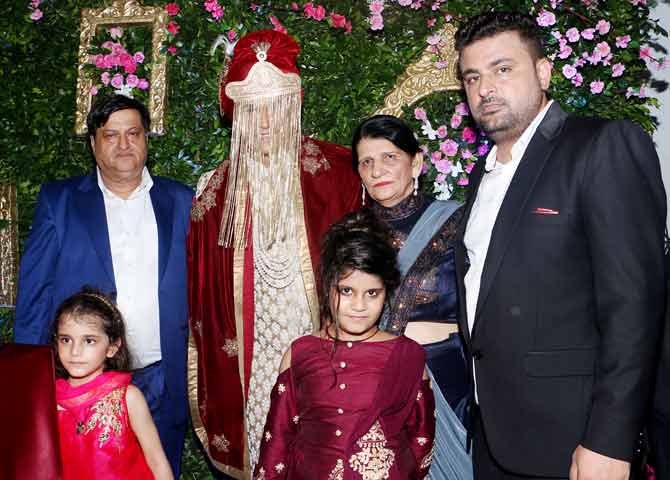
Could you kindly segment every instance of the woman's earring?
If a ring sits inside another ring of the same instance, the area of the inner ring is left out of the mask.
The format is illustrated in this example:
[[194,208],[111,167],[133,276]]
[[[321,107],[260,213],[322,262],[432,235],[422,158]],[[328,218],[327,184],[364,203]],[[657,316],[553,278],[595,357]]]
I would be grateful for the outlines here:
[[416,177],[414,177],[414,186],[413,195],[416,196],[417,196],[417,194],[419,186],[418,176]]
[[365,206],[365,202],[366,192],[365,185],[363,184],[361,184],[362,190],[361,198],[362,202],[362,206]]

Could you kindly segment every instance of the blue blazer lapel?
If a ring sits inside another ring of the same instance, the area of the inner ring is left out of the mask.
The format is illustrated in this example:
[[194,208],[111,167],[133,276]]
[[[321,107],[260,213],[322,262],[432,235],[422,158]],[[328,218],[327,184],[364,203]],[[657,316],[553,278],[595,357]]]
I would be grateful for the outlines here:
[[157,225],[159,248],[159,286],[166,269],[172,244],[172,239],[174,199],[170,192],[161,184],[160,179],[153,177],[154,184],[150,192],[153,207]]
[[507,249],[517,228],[518,223],[524,211],[528,199],[544,167],[556,145],[556,138],[564,125],[567,115],[556,102],[554,102],[532,138],[516,171],[502,204],[494,225],[482,275],[472,336],[474,336],[480,319],[479,316],[489,294]]
[[78,188],[74,193],[75,208],[73,210],[73,214],[78,220],[87,230],[94,248],[97,253],[104,268],[105,272],[115,285],[115,282],[107,222],[106,213],[103,196],[97,183],[97,174],[95,170],[91,173],[83,178]]

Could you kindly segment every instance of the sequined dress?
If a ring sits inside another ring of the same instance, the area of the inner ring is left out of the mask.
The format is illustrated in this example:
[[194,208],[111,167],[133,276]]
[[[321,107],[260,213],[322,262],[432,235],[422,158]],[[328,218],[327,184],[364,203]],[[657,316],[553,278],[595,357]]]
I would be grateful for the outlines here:
[[85,384],[73,387],[64,379],[57,380],[56,387],[60,445],[64,480],[78,480],[94,478],[98,480],[141,480],[154,478],[147,464],[142,450],[134,433],[131,429],[125,395],[131,379],[130,373],[105,372]]
[[[280,374],[271,396],[271,405],[263,435],[259,461],[253,478],[257,480],[278,479],[305,480],[326,479],[331,480],[422,479],[427,474],[431,459],[434,433],[434,401],[429,382],[422,379],[424,367],[424,353],[419,345],[403,336],[381,342],[338,342],[333,354],[333,341],[310,335],[298,339],[291,345],[291,367]],[[396,374],[402,365],[403,375]]]

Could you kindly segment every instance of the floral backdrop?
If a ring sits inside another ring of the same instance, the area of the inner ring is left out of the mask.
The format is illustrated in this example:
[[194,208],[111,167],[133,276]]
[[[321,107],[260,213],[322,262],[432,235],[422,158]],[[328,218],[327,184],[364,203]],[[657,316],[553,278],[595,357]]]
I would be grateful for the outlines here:
[[[530,13],[546,34],[546,43],[555,67],[550,94],[568,110],[587,115],[631,119],[652,132],[656,124],[648,109],[658,102],[647,94],[655,72],[670,65],[668,58],[653,57],[649,38],[667,33],[650,15],[651,0],[370,0],[337,0],[312,2],[215,0],[146,1],[142,4],[163,6],[169,16],[167,41],[162,47],[169,57],[166,134],[150,140],[150,167],[153,173],[173,177],[193,185],[200,174],[217,166],[227,154],[230,125],[219,117],[217,92],[221,65],[235,41],[247,32],[266,27],[288,32],[303,46],[299,61],[304,87],[303,129],[306,134],[347,145],[355,124],[381,107],[396,79],[427,47],[432,51],[436,69],[449,67],[440,48],[440,31],[446,23],[456,24],[484,10],[517,9]],[[0,182],[17,183],[19,195],[19,226],[22,240],[27,235],[39,185],[44,181],[83,173],[93,165],[84,140],[74,135],[75,98],[80,8],[101,8],[111,3],[100,0],[6,0],[0,3],[0,130]],[[461,91],[436,93],[407,108],[404,114],[419,136],[424,154],[423,189],[442,198],[462,198],[474,163],[491,149],[490,141],[474,126]],[[150,28],[111,28],[98,30],[86,70],[93,80],[92,96],[112,91],[145,99],[150,85]],[[185,461],[184,478],[210,478],[199,451],[190,441]],[[10,335],[11,311],[0,312],[0,337]]]

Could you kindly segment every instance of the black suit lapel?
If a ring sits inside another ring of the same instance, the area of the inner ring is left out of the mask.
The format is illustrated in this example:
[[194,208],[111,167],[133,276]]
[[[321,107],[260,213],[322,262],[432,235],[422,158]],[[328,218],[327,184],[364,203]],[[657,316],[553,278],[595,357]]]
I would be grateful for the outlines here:
[[103,195],[97,183],[97,175],[95,171],[84,177],[78,188],[73,194],[75,206],[73,210],[73,214],[78,216],[80,224],[83,225],[88,232],[95,250],[110,280],[115,284],[108,229]]
[[509,246],[521,217],[526,208],[527,201],[547,161],[556,145],[556,137],[562,128],[567,116],[557,103],[553,103],[531,140],[517,169],[502,204],[494,225],[482,275],[472,336],[476,335],[475,330],[481,322],[480,314],[493,285],[506,251]]

